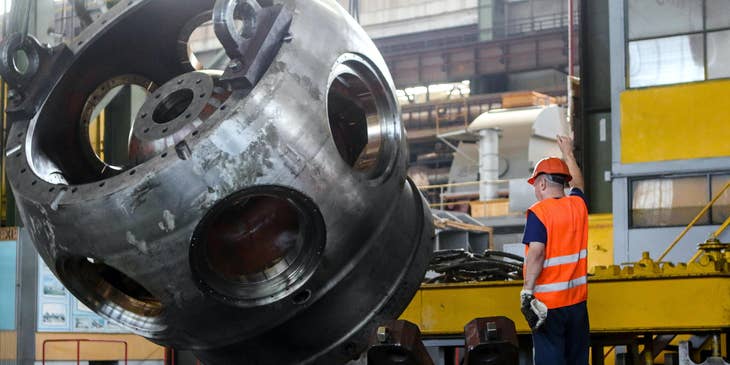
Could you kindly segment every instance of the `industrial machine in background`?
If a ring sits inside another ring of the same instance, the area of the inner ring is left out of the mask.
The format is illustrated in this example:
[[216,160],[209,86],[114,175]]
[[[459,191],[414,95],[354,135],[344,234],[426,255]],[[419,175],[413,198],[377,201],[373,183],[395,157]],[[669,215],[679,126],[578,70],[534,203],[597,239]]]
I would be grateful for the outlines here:
[[[417,188],[406,177],[405,135],[391,77],[379,52],[360,26],[334,1],[174,0],[124,0],[103,14],[71,42],[50,49],[24,33],[8,37],[0,49],[0,72],[13,88],[7,112],[12,128],[6,147],[8,174],[21,216],[43,260],[67,288],[90,309],[161,345],[192,350],[205,364],[293,364],[306,363],[339,364],[359,357],[379,323],[399,316],[421,283],[434,242],[431,213]],[[118,131],[112,141],[123,147],[99,152],[89,143],[90,126],[104,99],[128,85],[143,89],[144,102],[128,124],[110,125]],[[197,27],[210,22],[230,61],[223,71],[197,69],[186,41]],[[28,59],[26,67],[17,67],[21,56]]]
[[[449,175],[450,186],[443,194],[443,199],[465,199],[478,198],[479,202],[471,205],[473,215],[478,217],[524,211],[536,202],[532,189],[526,182],[538,160],[548,156],[561,156],[556,140],[557,135],[569,135],[571,128],[567,125],[565,108],[554,104],[539,105],[551,99],[523,100],[519,103],[511,102],[516,97],[508,95],[503,96],[503,104],[511,107],[491,111],[481,114],[463,130],[452,131],[439,135],[442,140],[449,141],[456,151]],[[510,198],[500,211],[489,212],[475,211],[480,205],[497,202],[501,198]],[[471,185],[467,184],[476,181],[480,183]]]

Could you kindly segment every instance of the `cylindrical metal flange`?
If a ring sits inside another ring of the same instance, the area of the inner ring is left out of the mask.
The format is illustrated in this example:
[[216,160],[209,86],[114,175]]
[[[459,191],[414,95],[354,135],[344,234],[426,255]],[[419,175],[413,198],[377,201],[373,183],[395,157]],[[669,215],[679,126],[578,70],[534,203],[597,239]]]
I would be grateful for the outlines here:
[[[407,180],[405,135],[392,81],[384,61],[370,39],[334,0],[258,1],[255,26],[245,27],[245,55],[232,60],[225,73],[193,70],[189,61],[180,58],[180,43],[214,6],[213,0],[133,0],[118,3],[65,48],[52,49],[54,65],[41,65],[22,107],[9,112],[13,125],[7,144],[8,172],[21,216],[44,261],[77,298],[98,313],[158,343],[193,350],[207,364],[257,364],[342,363],[359,355],[367,347],[368,337],[378,322],[399,315],[419,286],[432,248],[433,234],[430,212],[415,186]],[[149,93],[130,130],[128,163],[122,166],[103,162],[88,145],[88,126],[94,100],[119,84],[142,85]]]

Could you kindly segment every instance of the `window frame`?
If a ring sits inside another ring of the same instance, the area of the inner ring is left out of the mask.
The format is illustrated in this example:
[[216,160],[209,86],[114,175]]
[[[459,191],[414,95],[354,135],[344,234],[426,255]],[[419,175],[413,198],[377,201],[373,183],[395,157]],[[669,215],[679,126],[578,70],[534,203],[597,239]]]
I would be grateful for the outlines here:
[[[707,47],[708,43],[707,38],[708,33],[712,33],[724,31],[730,31],[730,26],[708,29],[707,24],[707,0],[702,0],[702,29],[698,31],[682,32],[667,34],[656,36],[629,38],[629,0],[624,0],[624,71],[625,79],[624,81],[626,90],[634,90],[657,87],[698,83],[717,80],[729,80],[730,76],[715,78],[708,78],[709,71],[708,66],[708,52]],[[702,65],[704,74],[701,80],[688,81],[664,84],[650,85],[635,87],[631,87],[631,72],[630,68],[631,64],[629,45],[631,42],[653,40],[681,36],[691,36],[694,35],[702,35],[703,53]]]
[[[641,176],[634,177],[628,179],[627,209],[628,221],[628,229],[632,230],[645,229],[668,228],[675,228],[686,227],[690,222],[679,225],[663,225],[641,226],[636,226],[634,222],[633,211],[634,187],[634,183],[640,181],[666,179],[676,179],[698,177],[704,177],[706,181],[708,194],[705,204],[709,203],[713,198],[716,193],[713,189],[712,182],[713,177],[726,175],[730,175],[730,170],[725,171],[714,171],[702,173],[670,174],[664,174]],[[709,223],[705,224],[696,224],[693,226],[719,226],[724,222],[713,222],[713,206],[711,206],[706,213],[707,214]],[[726,194],[730,193],[730,189],[724,193]],[[697,215],[695,214],[693,218]]]

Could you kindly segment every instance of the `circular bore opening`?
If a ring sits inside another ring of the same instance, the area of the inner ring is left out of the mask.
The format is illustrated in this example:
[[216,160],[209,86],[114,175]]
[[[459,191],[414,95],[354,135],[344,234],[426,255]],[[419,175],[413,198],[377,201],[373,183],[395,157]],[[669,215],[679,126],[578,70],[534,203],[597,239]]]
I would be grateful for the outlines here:
[[224,209],[216,220],[212,221],[205,235],[205,249],[207,262],[210,269],[225,279],[233,281],[247,281],[249,277],[259,275],[270,275],[283,270],[275,270],[276,266],[287,266],[300,249],[302,236],[299,212],[292,202],[284,198],[274,196],[261,195],[249,197]]
[[114,170],[122,170],[124,166],[129,166],[132,162],[130,156],[130,143],[135,117],[141,108],[148,93],[147,89],[137,84],[124,83],[110,88],[105,92],[107,86],[101,86],[98,93],[94,93],[89,99],[93,108],[85,122],[87,122],[88,142],[97,158]]
[[77,297],[93,310],[111,317],[125,325],[145,331],[155,332],[161,330],[161,324],[158,319],[163,310],[162,302],[141,284],[113,267],[94,259],[85,257],[72,257],[64,260],[58,268],[63,271],[62,277],[68,278],[68,286],[76,291]]
[[12,59],[12,63],[13,67],[18,74],[23,75],[27,74],[30,68],[30,58],[27,52],[23,49],[18,49],[13,55]]
[[338,152],[345,163],[356,171],[364,173],[372,178],[381,175],[387,168],[397,148],[398,122],[392,90],[383,82],[376,72],[365,60],[353,55],[348,55],[346,59],[335,67],[328,94],[327,109],[331,133]]
[[190,105],[195,96],[193,91],[189,89],[181,89],[174,92],[162,100],[155,109],[152,116],[153,122],[160,124],[165,124],[175,119],[184,113],[185,111]]
[[228,302],[233,302],[243,306],[265,305],[297,291],[315,269],[324,246],[324,224],[320,213],[312,201],[298,192],[283,187],[267,186],[248,189],[233,195],[211,209],[195,230],[190,254],[193,271],[206,291]]
[[224,70],[230,59],[226,53],[223,46],[215,34],[214,25],[209,14],[203,23],[194,28],[186,38],[187,42],[187,57],[194,70],[206,70],[211,69],[220,70]]

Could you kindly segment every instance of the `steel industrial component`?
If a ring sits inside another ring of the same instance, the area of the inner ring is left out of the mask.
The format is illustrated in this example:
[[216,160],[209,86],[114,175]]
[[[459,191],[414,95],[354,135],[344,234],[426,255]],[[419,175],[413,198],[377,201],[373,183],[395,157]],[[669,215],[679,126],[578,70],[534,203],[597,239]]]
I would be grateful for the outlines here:
[[[430,212],[414,185],[406,177],[405,136],[391,78],[377,49],[362,30],[335,1],[169,0],[124,0],[99,18],[70,44],[49,48],[28,37],[10,36],[0,49],[0,70],[14,91],[7,113],[13,125],[6,146],[7,170],[22,218],[44,261],[77,298],[95,311],[160,344],[193,350],[207,364],[241,364],[344,363],[365,350],[376,323],[396,317],[406,307],[422,279],[434,239]],[[100,107],[99,100],[120,85],[138,85],[148,94],[123,142],[128,144],[128,155],[113,163],[101,157],[90,147],[88,127]],[[192,69],[187,42],[192,31],[205,21],[211,22],[231,61],[223,72]],[[30,58],[30,67],[19,69],[15,61],[20,51]]]
[[415,324],[401,320],[396,321],[390,321],[378,327],[371,340],[372,345],[367,353],[367,365],[434,365],[433,361],[429,355],[421,339],[421,334],[418,328]]
[[704,362],[698,364],[692,361],[690,357],[690,345],[688,341],[680,341],[678,348],[679,352],[678,356],[679,364],[682,365],[730,365],[728,362],[723,359],[720,355],[718,339],[716,334],[713,338],[713,351],[712,356],[708,357]]
[[490,317],[488,318],[477,318],[467,324],[464,329],[465,340],[466,346],[465,365],[515,365],[519,363],[518,358],[518,352],[519,346],[514,322],[508,318],[504,317]]

